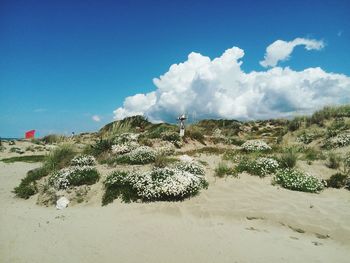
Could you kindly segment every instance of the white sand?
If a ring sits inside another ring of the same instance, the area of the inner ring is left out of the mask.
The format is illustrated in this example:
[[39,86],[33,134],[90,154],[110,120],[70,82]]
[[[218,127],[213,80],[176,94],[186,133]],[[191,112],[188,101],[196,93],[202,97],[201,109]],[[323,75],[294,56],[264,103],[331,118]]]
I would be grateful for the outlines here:
[[[0,262],[51,262],[183,262],[349,262],[350,254],[350,192],[346,190],[327,189],[320,194],[310,194],[290,191],[270,185],[270,178],[261,179],[253,176],[243,175],[238,178],[216,179],[209,175],[210,186],[197,197],[181,202],[162,202],[146,204],[122,204],[118,200],[105,207],[101,207],[101,194],[95,196],[87,203],[79,204],[60,211],[52,207],[47,208],[36,205],[36,195],[28,200],[16,199],[11,192],[29,170],[40,165],[23,163],[7,164],[0,162]],[[219,159],[203,157],[213,166]],[[102,184],[96,184],[91,191],[99,191]]]

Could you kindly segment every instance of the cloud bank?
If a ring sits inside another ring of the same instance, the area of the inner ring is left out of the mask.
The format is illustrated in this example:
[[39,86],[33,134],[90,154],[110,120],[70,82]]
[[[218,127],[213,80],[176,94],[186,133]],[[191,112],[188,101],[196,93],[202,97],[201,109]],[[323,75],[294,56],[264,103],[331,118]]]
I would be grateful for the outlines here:
[[295,47],[300,45],[304,45],[306,50],[318,50],[323,49],[324,45],[323,41],[314,40],[314,39],[297,38],[292,41],[286,42],[288,41],[278,40],[274,42],[267,47],[266,52],[264,58],[260,63],[263,67],[272,67],[276,66],[279,61],[283,61],[288,60]]
[[[340,74],[328,73],[320,68],[308,68],[302,71],[295,71],[289,68],[276,67],[265,71],[244,73],[241,68],[244,51],[236,46],[227,50],[219,57],[212,60],[208,57],[194,52],[190,53],[187,60],[182,63],[172,65],[166,73],[158,78],[153,79],[156,90],[146,94],[138,94],[125,99],[123,106],[114,111],[114,119],[119,119],[137,114],[142,114],[146,116],[152,121],[162,121],[173,122],[179,114],[186,113],[191,116],[195,114],[197,119],[206,118],[221,118],[245,120],[252,119],[264,119],[284,117],[291,117],[297,114],[309,114],[325,105],[350,103],[350,77]],[[310,43],[305,46],[309,49],[319,47]]]

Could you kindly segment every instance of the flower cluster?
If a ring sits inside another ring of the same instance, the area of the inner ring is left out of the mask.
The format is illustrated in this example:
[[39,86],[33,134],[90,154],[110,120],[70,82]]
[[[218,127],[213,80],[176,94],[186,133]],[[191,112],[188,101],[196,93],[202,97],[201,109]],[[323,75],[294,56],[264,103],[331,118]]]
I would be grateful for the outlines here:
[[117,186],[125,188],[127,186],[132,188],[132,190],[136,191],[137,196],[143,200],[149,201],[162,200],[178,200],[196,194],[202,188],[207,186],[207,183],[203,175],[195,174],[174,168],[168,167],[163,168],[154,168],[153,170],[146,172],[134,172],[128,173],[120,172],[114,173],[107,177],[105,183],[106,187]]
[[308,144],[312,142],[317,136],[316,134],[303,132],[303,133],[298,136],[296,140],[299,142],[306,144]]
[[71,161],[71,166],[94,166],[96,163],[96,161],[94,157],[90,155],[82,155],[74,157]]
[[154,161],[156,157],[156,151],[150,147],[146,146],[141,146],[124,155],[124,159],[125,157],[130,163],[135,164],[145,164],[150,163]]
[[258,140],[248,140],[250,141],[246,141],[241,147],[246,151],[264,151],[271,150],[271,147],[267,145],[264,141]]
[[123,144],[133,142],[137,142],[139,135],[140,134],[132,133],[123,133],[114,138],[113,141],[116,144]]
[[329,148],[337,148],[346,146],[350,145],[350,134],[342,133],[344,134],[340,134],[332,138],[327,139],[324,145],[324,147]]
[[325,186],[323,181],[315,177],[297,170],[293,169],[285,169],[283,170],[279,170],[276,174],[274,180],[275,183],[279,184],[283,187],[292,190],[307,192],[317,192],[324,189],[324,185]]
[[179,170],[191,173],[191,174],[204,175],[205,173],[204,167],[200,164],[196,162],[190,161],[182,161],[174,164],[174,168],[178,169]]
[[63,189],[67,189],[71,185],[93,184],[98,180],[99,176],[97,171],[94,167],[90,166],[72,166],[53,172],[48,180],[49,185],[53,186],[56,190]]
[[117,154],[123,154],[128,153],[140,146],[139,145],[137,142],[133,142],[134,141],[130,142],[126,142],[121,144],[112,145],[111,150],[112,148],[112,153]]
[[269,174],[273,173],[278,169],[279,165],[279,164],[275,159],[264,157],[260,157],[262,158],[258,158],[254,163],[253,161],[253,170],[257,172],[255,173],[260,176],[265,176]]
[[71,161],[71,166],[62,169],[54,172],[51,174],[48,180],[49,185],[53,186],[57,190],[62,189],[66,189],[70,186],[73,185],[92,184],[99,180],[99,175],[97,171],[94,167],[96,163],[95,157],[88,155],[75,156]]

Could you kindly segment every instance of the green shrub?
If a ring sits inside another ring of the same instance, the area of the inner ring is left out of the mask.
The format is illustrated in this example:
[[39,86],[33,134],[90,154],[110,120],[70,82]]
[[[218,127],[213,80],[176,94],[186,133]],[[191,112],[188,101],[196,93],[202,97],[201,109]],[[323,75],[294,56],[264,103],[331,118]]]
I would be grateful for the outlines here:
[[157,155],[155,149],[154,151],[151,147],[143,146],[142,146],[137,148],[126,154],[121,155],[116,158],[116,162],[118,163],[125,164],[135,164],[133,165],[140,164],[148,164],[154,162]]
[[309,175],[297,170],[286,168],[288,169],[282,169],[278,171],[277,172],[274,178],[274,183],[276,183],[287,189],[292,190],[306,192],[310,192],[314,193],[320,191],[324,189],[324,185],[322,181],[319,179],[310,175]]
[[237,176],[237,173],[235,169],[231,167],[227,167],[229,166],[225,163],[220,162],[216,168],[215,169],[215,176],[222,178],[222,177],[230,175]]
[[169,165],[170,164],[174,163],[178,160],[175,158],[171,158],[164,155],[157,155],[154,162],[154,167],[163,168]]
[[264,157],[260,157],[254,160],[249,159],[248,157],[243,157],[240,161],[236,167],[236,172],[240,173],[245,171],[253,175],[256,175],[262,177],[273,173],[278,169],[279,165],[277,161],[271,158]]
[[115,172],[108,176],[104,183],[106,191],[103,197],[102,204],[105,205],[119,197],[125,202],[135,201],[139,199],[143,201],[155,201],[162,200],[173,201],[182,200],[186,198],[197,194],[201,188],[208,188],[208,184],[203,175],[199,174],[195,174],[173,167],[166,167],[162,168],[154,168],[153,170],[145,172],[134,172],[130,173],[122,172]]
[[44,164],[47,170],[51,171],[58,170],[65,167],[69,166],[70,163],[73,158],[76,154],[76,153],[73,149],[72,145],[66,144],[54,149],[47,157]]
[[53,172],[50,176],[48,181],[51,186],[58,190],[61,189],[66,189],[71,186],[90,185],[96,183],[99,179],[99,175],[98,171],[94,168],[90,166],[74,166],[70,167],[64,168],[63,169]]
[[297,159],[298,157],[295,149],[291,148],[287,149],[282,153],[282,154],[279,159],[278,158],[281,168],[292,168],[296,165]]
[[326,166],[332,169],[338,169],[340,166],[341,162],[341,158],[336,154],[332,152],[330,153],[329,153],[327,161]]
[[47,170],[43,167],[39,168],[37,168],[28,172],[25,178],[22,179],[20,185],[14,188],[14,192],[16,196],[22,198],[27,199],[31,196],[37,193],[36,181],[42,178],[47,175]]
[[319,159],[323,159],[325,158],[321,151],[317,150],[317,149],[310,147],[311,148],[306,148],[303,153],[303,157],[307,160],[310,161],[314,161]]
[[288,130],[293,132],[294,131],[298,130],[301,126],[301,119],[299,118],[294,118],[293,120],[289,121],[288,126]]
[[135,201],[139,198],[137,192],[137,190],[133,188],[133,185],[127,180],[126,179],[129,174],[127,173],[129,172],[120,171],[116,171],[111,174],[107,176],[106,180],[104,181],[105,191],[105,192],[102,198],[102,204],[103,206],[113,202],[116,198],[121,198],[123,202],[129,203],[130,202]]
[[161,139],[167,141],[175,143],[175,142],[179,142],[181,140],[180,136],[178,132],[174,132],[168,131],[167,132],[163,132],[161,135]]
[[98,157],[104,153],[105,153],[111,150],[112,145],[114,144],[113,140],[107,139],[101,139],[93,145],[91,146],[92,148],[90,153],[88,154],[91,154],[96,157]]
[[204,132],[200,129],[193,127],[189,127],[185,132],[185,137],[188,138],[195,140],[196,140],[201,143],[205,145],[205,141]]
[[46,159],[44,155],[31,155],[29,156],[19,156],[2,159],[1,160],[2,162],[7,163],[22,162],[33,163],[37,162],[41,162]]
[[327,186],[329,187],[336,188],[340,188],[345,187],[348,179],[348,176],[344,174],[340,173],[335,173],[337,174],[333,174],[327,181]]
[[46,136],[41,139],[45,144],[51,144],[63,142],[66,138],[66,137],[62,135],[52,134]]

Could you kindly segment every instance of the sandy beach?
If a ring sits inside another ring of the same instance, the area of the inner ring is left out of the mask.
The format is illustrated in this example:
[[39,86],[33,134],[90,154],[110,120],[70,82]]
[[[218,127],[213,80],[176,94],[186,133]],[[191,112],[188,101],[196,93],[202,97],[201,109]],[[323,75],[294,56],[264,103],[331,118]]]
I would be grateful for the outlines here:
[[[36,205],[36,195],[27,200],[16,198],[11,192],[29,170],[39,166],[39,164],[16,163],[6,164],[0,162],[0,205],[2,209],[0,216],[0,254],[1,262],[159,262],[348,262],[350,254],[350,197],[348,191],[343,189],[327,189],[319,194],[313,194],[291,191],[271,185],[269,177],[263,179],[245,174],[237,178],[216,179],[212,174],[208,174],[209,188],[198,196],[182,202],[122,203],[118,200],[105,207],[101,207],[101,196],[95,194],[87,203],[77,204],[62,210],[57,210],[53,207],[44,207]],[[92,186],[91,192],[98,192],[102,186],[100,183]],[[218,160],[212,159],[212,166]]]

